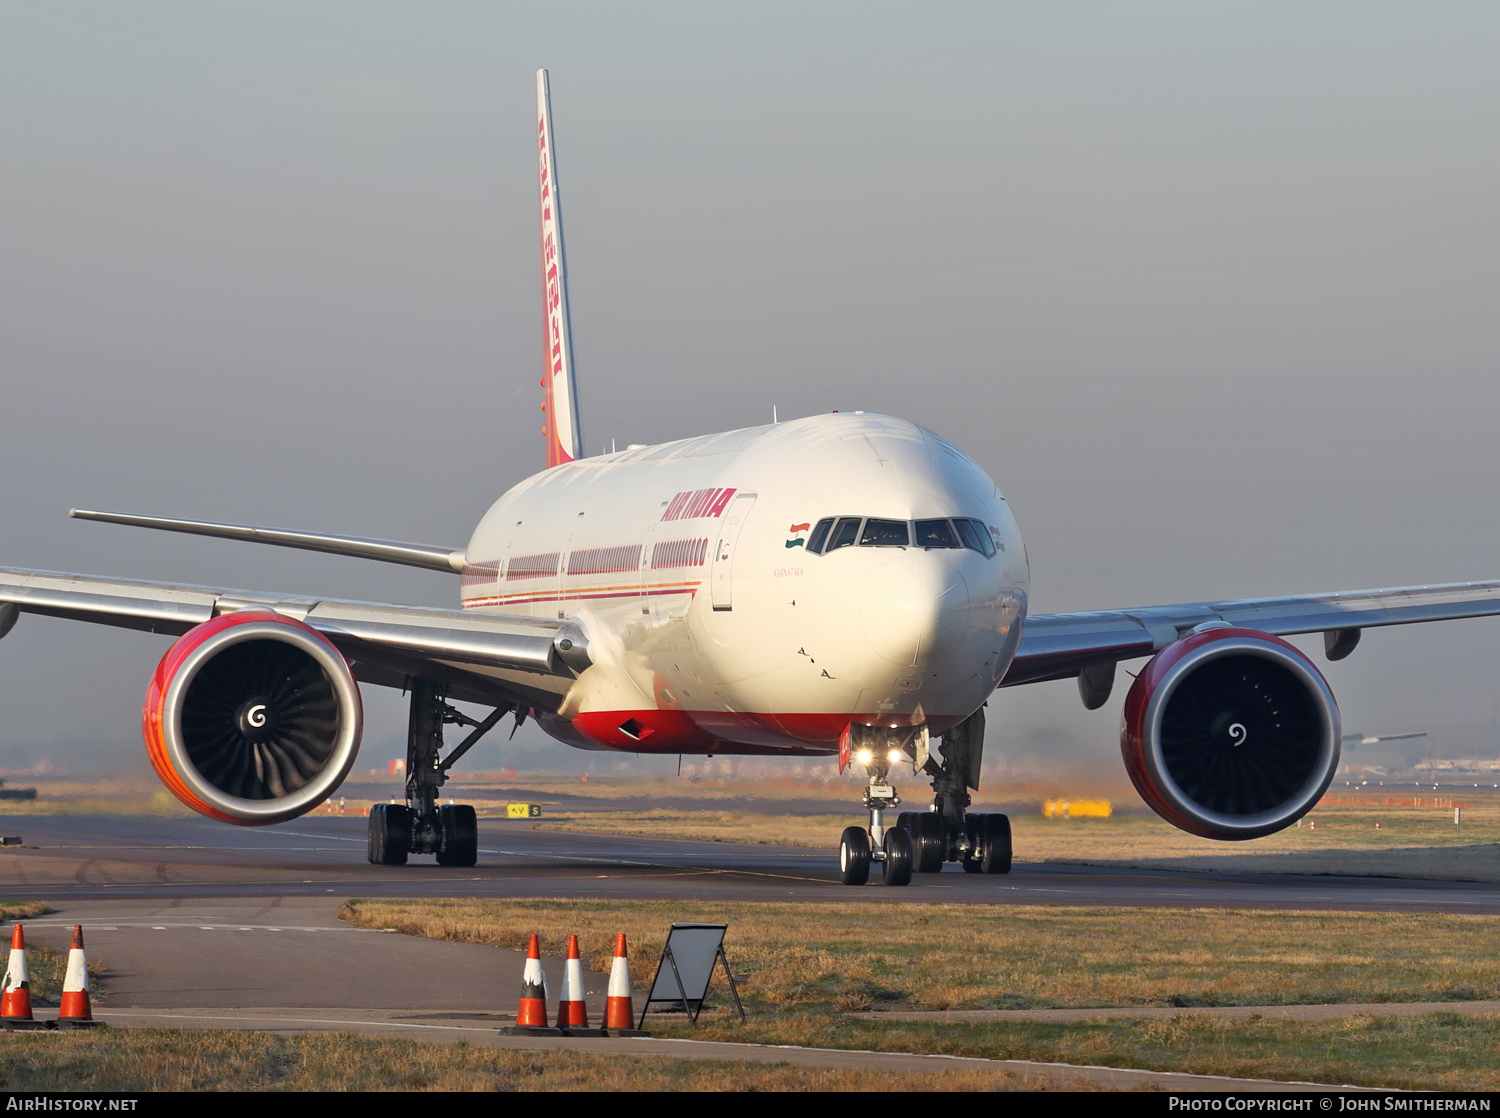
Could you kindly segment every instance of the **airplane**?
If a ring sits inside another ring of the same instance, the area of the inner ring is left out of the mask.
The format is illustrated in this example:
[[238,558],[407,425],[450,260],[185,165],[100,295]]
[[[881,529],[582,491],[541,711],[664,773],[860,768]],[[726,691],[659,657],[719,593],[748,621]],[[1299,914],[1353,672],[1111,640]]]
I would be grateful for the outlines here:
[[[830,756],[865,769],[864,819],[840,836],[840,881],[901,886],[954,862],[970,873],[1007,874],[1013,855],[1009,819],[968,810],[982,770],[986,701],[997,688],[1073,677],[1085,708],[1098,709],[1111,697],[1118,663],[1149,658],[1125,695],[1120,742],[1126,772],[1149,807],[1185,832],[1226,841],[1254,839],[1289,827],[1319,801],[1340,765],[1339,706],[1317,665],[1284,637],[1322,632],[1328,660],[1349,656],[1365,628],[1500,614],[1500,581],[1050,614],[1028,612],[1029,560],[1016,520],[998,486],[974,460],[938,434],[898,418],[852,411],[828,414],[585,457],[547,71],[536,82],[545,467],[498,498],[463,548],[77,509],[71,517],[399,563],[458,577],[458,608],[436,609],[0,568],[0,638],[27,612],[176,636],[146,687],[142,728],[150,760],[167,789],[193,810],[224,823],[261,826],[290,820],[322,804],[352,769],[362,733],[361,685],[400,688],[409,694],[406,802],[374,805],[369,815],[368,861],[389,866],[432,853],[440,865],[473,866],[479,856],[473,807],[438,801],[454,764],[505,717],[532,718],[552,737],[579,748],[644,754]],[[907,761],[933,790],[925,809],[888,814],[903,804],[892,773]],[[491,713],[474,719],[452,703],[484,704]],[[451,748],[443,739],[450,724],[470,731]]]

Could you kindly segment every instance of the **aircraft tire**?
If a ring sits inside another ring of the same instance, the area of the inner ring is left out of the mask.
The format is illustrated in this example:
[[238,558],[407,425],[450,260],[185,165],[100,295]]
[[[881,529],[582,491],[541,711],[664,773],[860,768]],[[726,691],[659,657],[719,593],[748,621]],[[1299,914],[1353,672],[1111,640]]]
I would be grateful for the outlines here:
[[907,829],[912,838],[914,858],[914,873],[941,873],[944,860],[946,841],[941,818],[933,812],[914,812]]
[[439,865],[469,867],[477,863],[477,820],[475,809],[470,805],[439,805],[440,846],[436,857]]
[[1007,874],[1011,871],[1012,859],[1012,832],[1008,816],[1003,814],[989,814],[982,817],[980,859],[981,872],[988,874]]
[[870,837],[867,831],[860,827],[851,826],[845,829],[841,837],[840,846],[840,860],[841,880],[844,885],[864,885],[868,880],[871,857]]
[[377,865],[404,865],[407,861],[410,836],[410,809],[404,805],[390,804],[374,804],[370,810],[368,832],[368,862]]
[[907,830],[897,827],[886,831],[883,844],[885,856],[882,866],[884,884],[892,886],[905,886],[910,884],[914,863],[912,838]]

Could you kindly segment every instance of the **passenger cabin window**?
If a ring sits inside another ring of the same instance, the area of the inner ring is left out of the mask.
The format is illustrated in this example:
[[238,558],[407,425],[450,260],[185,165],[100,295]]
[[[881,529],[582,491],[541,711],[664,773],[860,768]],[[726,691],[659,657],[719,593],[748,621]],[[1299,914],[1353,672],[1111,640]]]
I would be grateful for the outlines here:
[[946,519],[915,521],[915,546],[927,548],[959,548],[963,546],[960,542],[952,527]]
[[834,523],[834,518],[825,518],[816,524],[806,546],[806,550],[814,554],[821,554],[830,532]]
[[825,551],[830,552],[854,544],[857,539],[861,518],[857,517],[846,517],[839,519]]
[[909,545],[909,525],[903,521],[872,519],[867,520],[859,541],[860,546],[905,547]]

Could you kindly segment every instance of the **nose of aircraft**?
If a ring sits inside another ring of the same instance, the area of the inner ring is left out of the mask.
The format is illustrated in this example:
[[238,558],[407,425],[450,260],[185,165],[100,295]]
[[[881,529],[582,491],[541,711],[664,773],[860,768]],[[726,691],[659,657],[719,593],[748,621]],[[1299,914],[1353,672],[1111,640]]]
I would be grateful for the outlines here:
[[861,611],[865,637],[872,649],[883,659],[901,667],[915,664],[922,655],[930,653],[946,632],[952,638],[963,638],[969,607],[968,589],[962,575],[946,557],[936,552],[902,551],[867,573],[861,596]]

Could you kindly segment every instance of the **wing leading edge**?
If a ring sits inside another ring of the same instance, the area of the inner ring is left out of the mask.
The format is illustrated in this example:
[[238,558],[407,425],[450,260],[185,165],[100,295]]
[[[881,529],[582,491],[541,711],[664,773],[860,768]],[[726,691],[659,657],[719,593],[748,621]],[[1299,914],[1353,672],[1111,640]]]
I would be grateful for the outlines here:
[[587,640],[579,627],[567,621],[249,592],[58,573],[0,568],[0,637],[22,612],[178,636],[217,616],[245,609],[268,610],[301,621],[322,633],[352,661],[356,678],[379,685],[404,686],[408,675],[427,675],[456,684],[465,696],[483,700],[499,694],[551,707],[574,677],[588,666]]
[[1035,615],[1027,617],[1017,654],[1000,685],[1007,686],[1072,677],[1089,668],[1152,655],[1202,623],[1222,622],[1283,636],[1323,631],[1330,659],[1339,659],[1352,650],[1363,628],[1500,615],[1500,581],[1473,582],[1297,596],[1182,604],[1133,609]]
[[441,546],[390,541],[275,528],[74,509],[68,513],[72,518],[199,535],[363,558],[453,573],[463,573],[466,551]]

